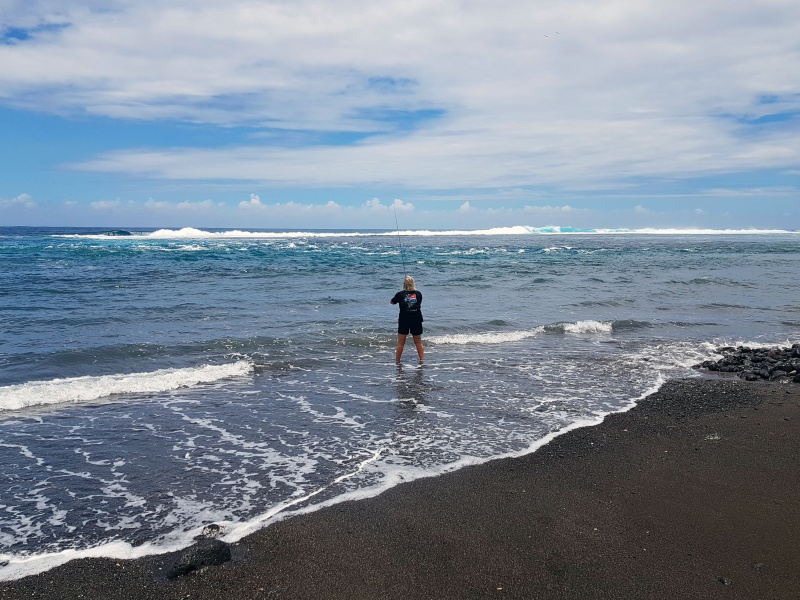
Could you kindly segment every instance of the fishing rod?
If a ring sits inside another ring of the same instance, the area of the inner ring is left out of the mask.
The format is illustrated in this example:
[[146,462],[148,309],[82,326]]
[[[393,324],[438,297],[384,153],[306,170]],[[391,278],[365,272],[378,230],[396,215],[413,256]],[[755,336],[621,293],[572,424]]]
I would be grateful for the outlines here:
[[396,224],[396,229],[398,238],[398,242],[401,250],[401,255],[403,263],[404,271],[404,276],[407,276],[407,270],[405,258],[404,253],[404,248],[401,239],[399,229],[398,221],[397,219],[396,208],[393,207],[395,220]]

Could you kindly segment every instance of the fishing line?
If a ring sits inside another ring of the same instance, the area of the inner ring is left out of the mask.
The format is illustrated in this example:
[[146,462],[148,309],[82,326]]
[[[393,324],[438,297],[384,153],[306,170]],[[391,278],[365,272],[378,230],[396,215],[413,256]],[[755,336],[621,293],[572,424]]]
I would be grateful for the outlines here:
[[397,219],[396,208],[393,207],[396,225],[396,229],[398,238],[398,242],[401,250],[401,255],[403,263],[404,271],[404,276],[407,276],[407,270],[405,258],[404,253],[404,248],[401,239],[399,229],[398,221]]

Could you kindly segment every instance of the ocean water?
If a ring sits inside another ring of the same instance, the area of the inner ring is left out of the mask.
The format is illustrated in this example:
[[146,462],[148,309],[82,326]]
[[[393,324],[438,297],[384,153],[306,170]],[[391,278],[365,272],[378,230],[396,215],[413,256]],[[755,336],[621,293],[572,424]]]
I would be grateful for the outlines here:
[[[627,409],[671,378],[699,375],[690,366],[712,356],[718,344],[783,345],[800,340],[797,282],[800,271],[800,232],[586,231],[517,227],[479,232],[339,232],[51,229],[0,228],[0,569],[0,579],[13,579],[83,556],[135,557],[184,547],[209,523],[219,523],[228,542],[274,521],[346,499],[370,496],[401,482],[434,475],[494,458],[526,454],[565,430],[599,422],[606,414]],[[408,271],[424,295],[426,362],[420,367],[410,339],[400,367],[394,364],[397,308],[388,304]]]

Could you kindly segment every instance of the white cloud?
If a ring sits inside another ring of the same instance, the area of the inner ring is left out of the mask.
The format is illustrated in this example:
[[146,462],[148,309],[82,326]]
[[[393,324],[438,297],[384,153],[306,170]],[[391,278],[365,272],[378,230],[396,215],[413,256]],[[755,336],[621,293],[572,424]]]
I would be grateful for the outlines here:
[[[180,120],[221,125],[244,124],[294,132],[371,132],[375,135],[350,146],[257,145],[219,148],[134,149],[105,154],[82,164],[80,169],[176,180],[241,180],[265,186],[394,186],[454,189],[550,185],[579,190],[621,185],[642,177],[690,177],[755,169],[795,169],[800,162],[800,138],[796,124],[756,128],[743,120],[800,110],[800,48],[796,43],[800,22],[800,2],[775,0],[768,3],[679,0],[607,0],[553,3],[510,0],[499,6],[467,0],[390,0],[377,4],[363,0],[324,1],[181,0],[108,2],[77,0],[14,1],[0,10],[0,18],[7,26],[32,27],[46,23],[71,24],[58,32],[43,30],[24,42],[0,46],[0,100],[21,107],[133,119]],[[386,117],[386,111],[440,110],[442,116],[409,126]]]
[[250,201],[241,201],[238,206],[243,209],[257,209],[263,206],[258,195],[254,194],[250,194]]
[[362,205],[364,209],[382,214],[391,214],[394,212],[410,212],[414,210],[414,205],[399,199],[395,199],[390,205],[383,205],[379,198],[374,198],[367,201]]
[[[272,228],[291,228],[297,230],[366,228],[393,231],[396,226],[402,229],[434,229],[457,230],[515,226],[620,227],[626,226],[655,227],[681,226],[742,227],[742,221],[730,221],[728,207],[753,206],[752,197],[718,197],[698,210],[695,197],[690,200],[668,196],[664,198],[647,198],[648,205],[615,210],[590,205],[524,205],[513,209],[486,202],[481,207],[467,200],[460,204],[438,203],[421,208],[406,200],[355,199],[353,204],[344,205],[330,200],[325,202],[265,201],[253,193],[251,200],[259,199],[257,207],[244,200],[245,208],[234,210],[236,203],[227,204],[206,200],[173,202],[150,199],[139,201],[127,200],[101,201],[83,208],[64,202],[49,206],[41,205],[31,210],[15,205],[2,214],[9,222],[62,226],[66,224],[84,225],[94,212],[98,224],[152,227],[156,226],[227,227],[243,229]],[[785,227],[796,221],[796,203],[789,199],[782,210],[762,211],[763,215],[750,215],[746,226]],[[399,223],[395,223],[395,206],[400,207],[396,212]]]
[[715,188],[703,191],[703,195],[711,197],[778,197],[783,196],[796,197],[800,197],[800,189],[789,187],[773,187],[751,188],[743,187],[741,188]]
[[111,201],[96,201],[90,203],[90,207],[95,210],[113,210],[118,209],[122,206],[122,202],[119,200],[115,200]]
[[26,208],[36,208],[36,203],[28,193],[23,193],[16,197],[8,200],[0,200],[0,206],[7,208],[19,207]]
[[306,219],[311,217],[320,219],[317,227],[325,227],[324,217],[338,215],[344,210],[340,205],[332,201],[322,204],[291,202],[278,202],[272,203],[262,202],[259,196],[252,193],[249,201],[241,201],[238,207],[254,215],[258,215],[263,218],[286,218],[290,219],[301,218]]
[[391,208],[396,211],[406,212],[410,212],[415,210],[415,206],[409,202],[405,202],[399,199],[395,199],[391,204]]
[[144,204],[147,209],[154,210],[162,210],[170,208],[172,204],[167,202],[161,201],[156,201],[150,197]]
[[226,203],[216,203],[211,200],[195,201],[183,201],[176,204],[177,210],[193,212],[198,211],[206,211],[218,207],[224,207]]
[[541,215],[571,215],[583,212],[591,212],[587,209],[578,209],[569,205],[557,206],[543,205],[545,206],[534,206],[526,205],[523,209],[524,212],[528,214]]

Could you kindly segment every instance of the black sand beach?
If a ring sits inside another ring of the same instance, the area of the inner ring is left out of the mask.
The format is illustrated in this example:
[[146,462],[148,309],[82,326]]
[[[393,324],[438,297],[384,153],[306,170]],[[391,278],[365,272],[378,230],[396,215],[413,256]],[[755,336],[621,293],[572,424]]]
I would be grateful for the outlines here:
[[157,556],[135,561],[79,560],[39,575],[0,584],[0,598],[175,599],[179,598],[374,599],[569,598],[800,598],[800,384],[751,383],[732,379],[696,379],[671,382],[627,413],[611,415],[599,426],[572,431],[524,458],[499,460],[444,476],[403,484],[373,499],[345,503],[273,525],[231,546],[234,560],[171,580],[165,577],[177,556]]

